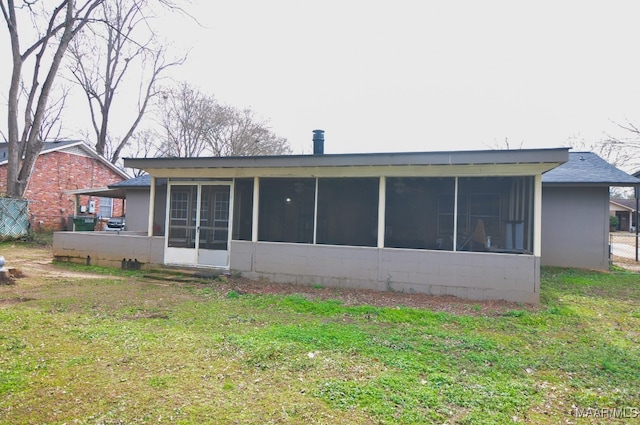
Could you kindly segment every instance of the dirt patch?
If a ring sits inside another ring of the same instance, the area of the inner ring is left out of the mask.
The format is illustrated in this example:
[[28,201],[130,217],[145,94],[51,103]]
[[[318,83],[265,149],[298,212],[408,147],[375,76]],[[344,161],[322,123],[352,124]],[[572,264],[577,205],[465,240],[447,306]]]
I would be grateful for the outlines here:
[[18,297],[14,298],[4,298],[0,299],[0,307],[13,305],[21,303],[30,301],[35,300],[35,298],[27,297]]
[[[230,290],[242,294],[279,295],[299,295],[310,300],[340,300],[345,306],[368,305],[378,307],[403,307],[422,308],[456,314],[487,316],[498,316],[512,310],[521,310],[536,311],[538,306],[502,301],[469,301],[451,296],[432,296],[424,294],[358,289],[349,289],[276,283],[263,280],[252,280],[234,276],[221,283],[218,281],[210,286],[224,297]],[[1,254],[5,256],[7,264],[22,270],[26,278],[13,287],[37,287],[43,280],[60,279],[70,279],[105,278],[105,275],[77,272],[63,269],[52,264],[53,258],[50,247],[17,244]],[[15,293],[13,297],[28,295]],[[195,285],[185,281],[184,285]],[[113,279],[122,279],[120,276]],[[130,317],[135,320],[139,317]]]
[[633,259],[612,255],[612,261],[614,265],[622,268],[629,271],[640,273],[640,262],[638,262]]
[[497,316],[514,309],[534,311],[538,309],[538,306],[504,301],[470,301],[451,296],[434,296],[416,293],[405,293],[389,291],[380,291],[365,289],[350,289],[330,287],[310,286],[269,282],[264,280],[257,281],[239,277],[229,277],[227,283],[219,286],[223,290],[235,291],[239,294],[282,295],[299,295],[310,300],[338,300],[347,306],[368,305],[378,307],[402,307],[422,308],[456,314]]

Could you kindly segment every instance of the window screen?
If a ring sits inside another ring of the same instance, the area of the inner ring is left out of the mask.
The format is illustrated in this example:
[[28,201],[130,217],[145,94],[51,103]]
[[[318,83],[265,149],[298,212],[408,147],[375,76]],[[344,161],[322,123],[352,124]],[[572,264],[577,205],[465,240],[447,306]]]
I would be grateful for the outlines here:
[[265,178],[260,180],[258,239],[262,241],[306,243],[313,243],[314,208],[315,202],[315,179],[311,178],[292,179],[288,178]]
[[458,207],[458,250],[510,252],[532,252],[533,206],[533,177],[489,177],[485,178],[459,178]]
[[234,208],[233,231],[232,238],[235,240],[252,240],[253,199],[254,180],[251,178],[236,179],[234,185]]
[[361,246],[377,246],[377,232],[379,185],[379,178],[323,178],[318,180],[318,207],[317,244],[327,244]]
[[454,178],[387,178],[386,188],[385,247],[425,249],[453,249],[453,212]]

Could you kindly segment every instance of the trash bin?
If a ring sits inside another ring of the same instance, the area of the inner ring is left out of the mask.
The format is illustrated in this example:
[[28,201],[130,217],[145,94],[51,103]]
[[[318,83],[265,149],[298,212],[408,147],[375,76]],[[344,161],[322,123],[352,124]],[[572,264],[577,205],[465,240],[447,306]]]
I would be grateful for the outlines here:
[[75,231],[94,231],[96,223],[96,217],[74,217],[73,221],[75,227]]

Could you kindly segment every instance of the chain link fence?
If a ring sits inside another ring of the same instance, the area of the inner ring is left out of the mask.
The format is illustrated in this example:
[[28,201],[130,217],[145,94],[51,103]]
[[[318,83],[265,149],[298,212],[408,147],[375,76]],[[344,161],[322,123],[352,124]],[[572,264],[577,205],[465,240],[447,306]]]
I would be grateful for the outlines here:
[[635,264],[639,264],[640,254],[639,256],[640,241],[639,236],[634,233],[628,232],[612,232],[610,235],[610,260],[612,263]]
[[29,223],[28,218],[29,214],[28,201],[19,199],[5,198],[0,198],[0,240],[7,240],[16,239],[26,235],[29,229]]

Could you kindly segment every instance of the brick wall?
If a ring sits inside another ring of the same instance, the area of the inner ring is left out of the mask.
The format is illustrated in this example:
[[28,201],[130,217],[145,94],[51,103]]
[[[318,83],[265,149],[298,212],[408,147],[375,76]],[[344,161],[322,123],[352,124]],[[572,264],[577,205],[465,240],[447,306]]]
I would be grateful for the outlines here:
[[[62,230],[66,229],[68,217],[75,215],[74,208],[74,195],[67,195],[62,192],[69,190],[103,187],[125,179],[104,164],[90,157],[59,151],[55,151],[38,156],[33,173],[25,194],[25,199],[30,201],[29,208],[32,227],[36,231]],[[78,206],[88,206],[91,200],[95,201],[96,213],[99,212],[99,197],[81,196]],[[6,193],[6,164],[0,167],[0,193]],[[113,216],[119,216],[123,214],[123,201],[119,199],[114,199],[113,206]]]

